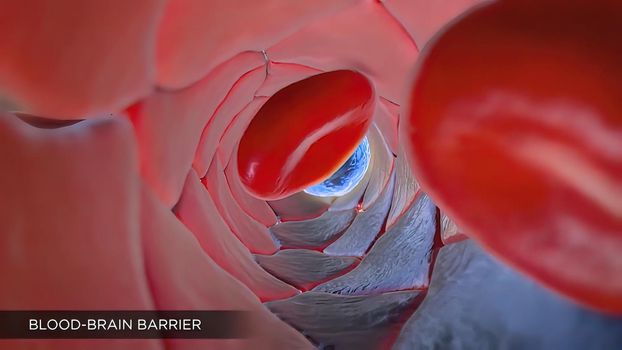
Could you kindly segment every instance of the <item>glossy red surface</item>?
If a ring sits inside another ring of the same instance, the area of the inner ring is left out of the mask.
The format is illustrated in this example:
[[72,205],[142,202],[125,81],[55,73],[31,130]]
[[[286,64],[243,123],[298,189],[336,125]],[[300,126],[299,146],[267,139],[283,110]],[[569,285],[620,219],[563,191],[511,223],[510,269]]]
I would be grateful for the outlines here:
[[477,239],[500,258],[549,287],[585,305],[612,313],[622,313],[622,141],[622,42],[618,39],[622,29],[622,3],[614,1],[571,1],[503,1],[479,9],[464,17],[431,42],[419,63],[405,128],[413,167],[422,186],[465,232]]
[[316,75],[288,86],[278,92],[263,105],[242,136],[238,153],[238,170],[243,183],[249,192],[259,198],[272,200],[286,197],[328,177],[351,155],[368,129],[375,106],[375,96],[373,88],[368,80],[359,73],[347,70],[341,70]]

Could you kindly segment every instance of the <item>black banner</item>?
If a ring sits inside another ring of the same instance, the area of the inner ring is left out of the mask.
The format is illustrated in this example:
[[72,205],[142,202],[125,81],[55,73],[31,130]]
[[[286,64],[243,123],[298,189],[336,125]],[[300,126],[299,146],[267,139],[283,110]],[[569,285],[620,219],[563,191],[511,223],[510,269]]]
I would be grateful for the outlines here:
[[189,339],[233,339],[248,338],[250,334],[250,327],[252,320],[252,312],[246,311],[0,311],[0,339],[151,339],[166,338]]

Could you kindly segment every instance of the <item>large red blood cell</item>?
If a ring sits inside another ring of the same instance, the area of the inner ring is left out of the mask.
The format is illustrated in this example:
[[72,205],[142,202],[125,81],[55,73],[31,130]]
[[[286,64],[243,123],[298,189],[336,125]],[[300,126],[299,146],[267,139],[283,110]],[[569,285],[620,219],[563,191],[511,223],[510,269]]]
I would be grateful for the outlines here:
[[44,0],[0,1],[0,94],[13,103],[15,108],[49,118],[80,119],[117,111],[149,94],[155,81],[155,63],[156,33],[165,4],[164,0],[112,0],[91,2],[78,0],[50,1]]
[[465,232],[477,239],[504,260],[544,284],[585,305],[612,313],[622,313],[622,81],[622,40],[622,3],[615,1],[521,1],[500,1],[479,9],[462,18],[433,41],[419,64],[405,128],[412,164],[422,186]]
[[336,171],[356,148],[369,127],[375,104],[374,91],[369,81],[361,74],[353,71],[341,70],[316,75],[293,84],[281,90],[271,97],[259,111],[246,130],[240,142],[238,154],[238,170],[243,183],[249,192],[262,199],[274,200],[286,197],[326,178]]

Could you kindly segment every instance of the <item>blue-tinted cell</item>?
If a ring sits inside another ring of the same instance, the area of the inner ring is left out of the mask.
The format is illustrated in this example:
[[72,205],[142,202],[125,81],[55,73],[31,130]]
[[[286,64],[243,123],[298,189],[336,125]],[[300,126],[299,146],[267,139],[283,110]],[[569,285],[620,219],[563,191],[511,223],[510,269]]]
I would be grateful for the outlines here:
[[322,197],[341,196],[351,191],[363,178],[368,168],[370,159],[370,147],[366,136],[351,156],[336,172],[323,182],[305,189],[304,192],[313,195]]

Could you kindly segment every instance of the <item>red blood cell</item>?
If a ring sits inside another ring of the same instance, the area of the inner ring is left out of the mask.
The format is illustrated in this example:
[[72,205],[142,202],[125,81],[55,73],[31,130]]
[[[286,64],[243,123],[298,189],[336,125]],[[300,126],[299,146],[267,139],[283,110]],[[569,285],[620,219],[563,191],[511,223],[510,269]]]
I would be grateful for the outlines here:
[[299,191],[328,177],[341,166],[356,148],[369,127],[375,106],[375,94],[370,82],[360,73],[347,70],[340,70],[316,75],[293,84],[281,90],[268,100],[254,118],[242,137],[238,152],[238,171],[243,183],[248,191],[259,198],[270,200],[280,199]]
[[584,305],[612,313],[622,313],[622,141],[622,65],[622,42],[618,39],[622,29],[622,3],[615,1],[521,1],[500,1],[479,9],[462,18],[431,43],[418,67],[405,129],[412,165],[422,186],[461,228],[505,261],[547,286]]
[[155,79],[155,51],[157,27],[165,4],[164,0],[112,0],[97,2],[74,0],[60,1],[33,0],[29,1],[0,1],[0,94],[14,104],[16,109],[51,118],[80,119],[117,111],[150,93]]

